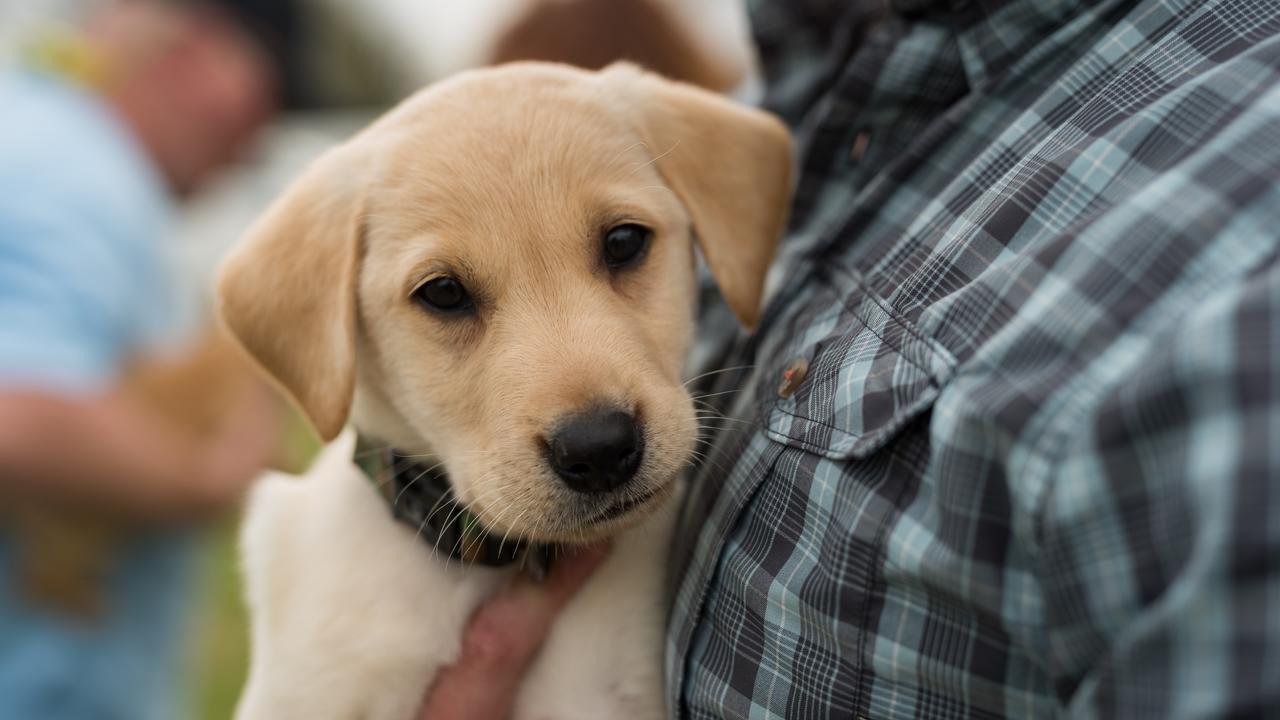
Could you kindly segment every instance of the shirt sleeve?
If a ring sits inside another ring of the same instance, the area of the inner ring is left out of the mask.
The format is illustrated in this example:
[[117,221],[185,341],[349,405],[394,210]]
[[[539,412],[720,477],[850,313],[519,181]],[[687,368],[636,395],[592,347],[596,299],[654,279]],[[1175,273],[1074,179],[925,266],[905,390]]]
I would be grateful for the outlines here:
[[0,202],[0,387],[65,392],[84,392],[99,389],[116,376],[125,347],[130,341],[129,306],[136,294],[147,291],[130,282],[129,262],[107,231],[64,204],[27,196],[26,202]]
[[1280,716],[1280,269],[1273,265],[1198,307],[1175,333],[1142,352],[1142,361],[1090,418],[1086,432],[1069,444],[1044,504],[1041,528],[1049,668],[1068,716],[1078,718],[1203,718]]

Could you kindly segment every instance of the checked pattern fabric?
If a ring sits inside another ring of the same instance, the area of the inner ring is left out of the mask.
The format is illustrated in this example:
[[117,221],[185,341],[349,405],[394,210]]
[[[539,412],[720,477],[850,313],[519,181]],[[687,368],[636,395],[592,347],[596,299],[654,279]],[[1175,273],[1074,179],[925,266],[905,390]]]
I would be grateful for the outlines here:
[[711,425],[676,550],[667,668],[671,715],[680,718],[1165,718],[1280,717],[1280,85],[1280,3],[1275,0],[905,0],[889,3],[779,0],[755,2],[752,11],[766,77],[765,105],[786,118],[800,142],[797,198],[763,321],[753,337],[727,337],[723,307],[708,305],[699,354],[706,367],[741,368],[702,380]]

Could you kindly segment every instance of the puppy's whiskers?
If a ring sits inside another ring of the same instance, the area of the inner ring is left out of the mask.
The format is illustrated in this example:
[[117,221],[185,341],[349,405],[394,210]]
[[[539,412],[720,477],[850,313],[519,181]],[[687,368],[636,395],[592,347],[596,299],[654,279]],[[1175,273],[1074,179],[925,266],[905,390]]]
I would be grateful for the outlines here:
[[693,459],[688,465],[695,470],[699,470],[704,466],[709,464],[711,468],[722,475],[727,475],[728,471],[725,467],[709,454],[708,454],[695,449],[690,452]]
[[414,477],[400,489],[392,501],[392,508],[397,507],[404,494],[419,480],[445,464],[443,460],[423,470]]
[[[430,514],[427,515],[419,525],[415,538],[420,538],[422,531],[435,515],[438,512],[443,509],[446,513],[446,519],[444,524],[448,525],[453,515],[455,509],[466,510],[456,492],[449,494],[448,502],[441,505],[438,500]],[[433,557],[438,556],[439,544],[439,538],[436,538],[433,543]],[[504,488],[493,488],[489,491],[498,491]],[[481,482],[489,476],[481,476]]]
[[710,398],[733,394],[742,391],[742,388],[736,388],[717,392],[702,394],[691,396],[691,400],[696,402]]
[[500,555],[505,547],[505,544],[513,528],[518,526],[530,509],[530,506],[526,505],[508,526],[501,539],[499,546],[498,554]]
[[[504,484],[488,488],[474,499],[471,504],[477,507],[487,506],[489,499],[503,494],[510,490],[518,481],[514,480]],[[466,512],[474,512],[457,497],[455,492],[454,505],[458,512],[446,516],[445,526],[450,524]],[[473,546],[463,547],[459,544],[463,541],[463,536],[459,536],[453,547],[449,551],[449,556],[446,561],[451,560],[454,553],[462,549],[462,554],[466,555]],[[500,470],[495,469],[477,479],[476,484],[481,485]],[[476,541],[483,540],[483,533],[475,535]],[[434,544],[438,545],[439,537]]]
[[[529,505],[515,502],[516,497],[511,497],[511,502],[507,502],[499,508],[498,512],[489,523],[486,523],[486,527],[495,525],[501,526],[506,516],[512,509],[523,505],[523,509],[516,522],[508,525],[499,546],[499,556],[504,547],[506,539],[519,520],[529,509]],[[495,488],[498,492],[485,493],[486,497],[503,494],[516,483],[510,482],[500,488]],[[473,547],[477,547],[483,539],[483,534],[477,534]],[[478,501],[472,511],[477,514],[481,512]],[[467,555],[472,548],[464,548],[463,555]],[[517,488],[516,496],[522,495],[522,489]],[[486,501],[483,507],[487,510],[490,503]]]
[[687,387],[694,382],[701,379],[724,373],[753,369],[756,365],[752,364],[748,364],[719,369],[714,370],[702,373],[686,380],[682,384],[683,387]]
[[[699,414],[695,416],[696,421],[700,423],[705,422],[715,423],[720,422],[737,423],[749,427],[756,427],[756,424],[748,421],[720,416],[704,415]],[[712,429],[717,430],[721,428],[714,425],[706,425],[698,424],[699,429]]]

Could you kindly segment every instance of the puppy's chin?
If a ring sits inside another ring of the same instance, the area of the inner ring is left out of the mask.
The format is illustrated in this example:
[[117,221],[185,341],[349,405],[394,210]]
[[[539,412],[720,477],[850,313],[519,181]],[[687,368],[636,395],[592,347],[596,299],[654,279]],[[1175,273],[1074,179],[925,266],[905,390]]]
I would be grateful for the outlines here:
[[564,543],[585,542],[589,543],[610,538],[640,523],[662,509],[673,494],[676,487],[676,479],[674,476],[660,483],[619,498],[615,503],[602,505],[599,509],[553,540]]
[[609,493],[598,500],[586,501],[583,497],[573,496],[566,498],[547,497],[546,510],[532,517],[526,514],[514,523],[504,524],[501,516],[511,517],[510,513],[501,511],[501,499],[495,501],[494,506],[469,508],[491,534],[546,544],[588,544],[611,538],[626,530],[639,524],[663,507],[674,494],[678,472],[658,481],[649,481],[633,489]]

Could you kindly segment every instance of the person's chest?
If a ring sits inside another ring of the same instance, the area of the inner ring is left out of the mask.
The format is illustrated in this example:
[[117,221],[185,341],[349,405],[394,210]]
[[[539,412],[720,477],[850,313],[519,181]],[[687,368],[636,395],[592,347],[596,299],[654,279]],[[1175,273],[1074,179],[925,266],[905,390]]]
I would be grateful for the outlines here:
[[[1268,188],[1239,165],[1276,163],[1278,150],[1255,141],[1280,119],[1280,109],[1257,101],[1271,88],[1249,69],[1261,61],[1248,34],[1274,34],[1276,19],[1233,17],[1211,10],[1165,8],[1126,16],[1072,49],[1045,41],[1020,61],[1017,78],[974,91],[953,72],[967,50],[931,50],[937,63],[905,63],[902,80],[937,83],[931,102],[893,104],[890,90],[862,80],[845,84],[860,102],[829,98],[807,130],[797,211],[776,295],[758,337],[722,362],[749,368],[716,376],[706,390],[715,438],[693,486],[687,569],[677,591],[669,666],[680,713],[768,710],[790,714],[806,705],[846,715],[890,717],[949,712],[974,716],[1051,715],[1056,705],[1053,672],[1045,664],[1045,604],[1036,561],[1038,518],[1059,455],[1082,419],[1132,374],[1141,346],[1177,329],[1177,319],[1213,292],[1242,278],[1276,248],[1233,225],[1235,212]],[[886,64],[906,51],[900,43],[936,41],[935,28],[876,52]],[[1209,20],[1236,26],[1232,34],[1207,31]]]

